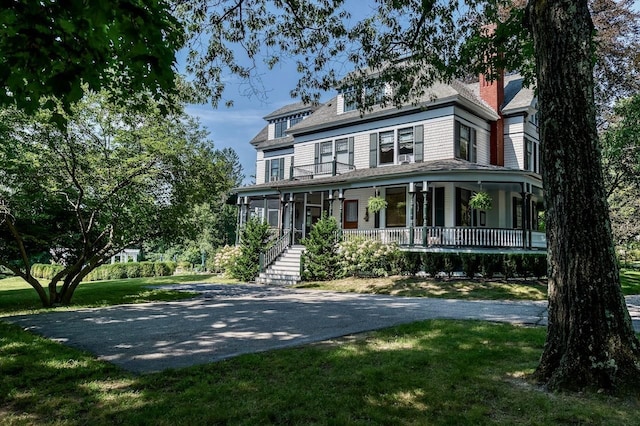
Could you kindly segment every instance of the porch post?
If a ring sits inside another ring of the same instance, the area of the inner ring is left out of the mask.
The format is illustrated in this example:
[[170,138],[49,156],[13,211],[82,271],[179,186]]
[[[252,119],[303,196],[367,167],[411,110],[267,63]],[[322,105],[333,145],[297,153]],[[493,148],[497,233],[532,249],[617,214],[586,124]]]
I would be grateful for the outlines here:
[[527,224],[528,244],[528,248],[531,249],[532,247],[532,231],[531,202],[531,198],[532,194],[529,192],[526,197],[527,213]]
[[527,195],[525,189],[525,185],[526,184],[522,183],[522,190],[521,194],[522,206],[522,248],[526,250],[527,244],[527,218],[526,197]]
[[409,186],[409,191],[411,199],[410,207],[409,212],[409,245],[412,246],[414,245],[414,207],[416,195],[415,190],[415,183],[410,181]]
[[239,245],[239,241],[242,223],[242,197],[238,196],[236,201],[237,209],[236,233],[235,245]]
[[264,223],[268,223],[268,200],[266,195],[264,195],[263,198],[263,221]]
[[343,189],[339,189],[339,196],[338,194],[339,202],[339,214],[340,222],[339,227],[340,231],[342,231],[344,218],[343,217],[343,210],[344,198],[345,200]]
[[333,191],[331,188],[328,193],[329,207],[329,216],[332,217],[333,215],[333,201],[334,203]]
[[294,217],[294,197],[293,193],[289,193],[288,200],[289,198],[289,226],[291,237],[291,245],[295,244],[295,238]]
[[427,246],[428,239],[427,230],[427,222],[428,214],[427,209],[428,201],[427,196],[428,198],[428,182],[424,180],[422,184],[423,202],[423,246]]
[[280,201],[279,206],[279,235],[280,237],[284,235],[285,209],[286,203],[284,194],[280,193],[279,200]]

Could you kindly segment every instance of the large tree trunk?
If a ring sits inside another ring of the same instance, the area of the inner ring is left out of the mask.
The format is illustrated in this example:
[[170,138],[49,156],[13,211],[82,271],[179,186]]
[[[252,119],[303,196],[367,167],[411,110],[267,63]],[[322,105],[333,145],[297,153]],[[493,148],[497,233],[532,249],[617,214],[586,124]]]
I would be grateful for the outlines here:
[[587,2],[566,0],[556,1],[530,0],[528,8],[529,23],[533,34],[536,54],[538,96],[541,113],[540,129],[542,170],[547,210],[547,228],[549,271],[549,323],[544,351],[535,376],[552,389],[614,388],[640,384],[640,371],[638,365],[640,350],[620,287],[619,273],[614,252],[600,163],[594,101],[592,24]]

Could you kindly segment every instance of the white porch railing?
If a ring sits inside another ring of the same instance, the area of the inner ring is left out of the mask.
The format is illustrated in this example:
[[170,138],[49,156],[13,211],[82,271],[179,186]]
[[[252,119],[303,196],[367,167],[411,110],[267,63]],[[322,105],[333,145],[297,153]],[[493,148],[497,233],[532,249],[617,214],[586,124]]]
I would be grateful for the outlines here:
[[[459,227],[455,228],[435,227],[414,227],[413,232],[413,239],[411,239],[411,228],[397,228],[362,230],[343,229],[343,239],[347,240],[357,237],[380,240],[384,243],[395,243],[401,246],[423,246],[427,247],[436,246],[516,248],[524,248],[522,229],[474,228]],[[531,232],[531,248],[546,248],[546,241],[545,234],[541,232]]]
[[274,262],[279,255],[291,245],[291,233],[290,229],[283,229],[283,235],[278,238],[271,247],[264,252],[260,253],[260,272],[264,271],[270,264]]

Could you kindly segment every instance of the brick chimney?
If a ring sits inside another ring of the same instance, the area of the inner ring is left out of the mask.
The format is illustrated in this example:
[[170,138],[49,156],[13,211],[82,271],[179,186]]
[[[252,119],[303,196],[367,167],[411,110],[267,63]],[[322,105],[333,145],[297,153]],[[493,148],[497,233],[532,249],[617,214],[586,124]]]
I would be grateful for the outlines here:
[[[494,76],[494,80],[490,80],[490,76],[483,73],[479,75],[480,97],[497,113],[499,117],[497,121],[491,123],[490,150],[490,162],[494,165],[504,166],[504,122],[501,111],[504,101],[504,72],[501,68]],[[496,30],[496,25],[485,25],[483,29],[485,36],[490,37]]]
[[504,166],[504,123],[501,111],[504,101],[504,74],[501,70],[494,80],[490,81],[488,76],[481,74],[479,79],[480,91],[480,97],[497,113],[499,117],[497,121],[491,123],[490,150],[490,162],[494,165]]

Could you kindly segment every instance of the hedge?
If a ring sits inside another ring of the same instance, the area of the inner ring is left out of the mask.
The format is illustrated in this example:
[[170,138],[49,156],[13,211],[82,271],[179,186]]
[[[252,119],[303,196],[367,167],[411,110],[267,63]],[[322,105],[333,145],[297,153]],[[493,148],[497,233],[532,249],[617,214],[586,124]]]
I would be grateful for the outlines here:
[[[173,274],[177,265],[173,262],[129,262],[125,263],[119,263],[104,265],[100,266],[92,271],[85,277],[85,281],[109,280],[118,279],[161,276],[169,276]],[[31,271],[32,275],[37,278],[50,279],[58,272],[63,269],[63,266],[51,264],[33,264]]]

